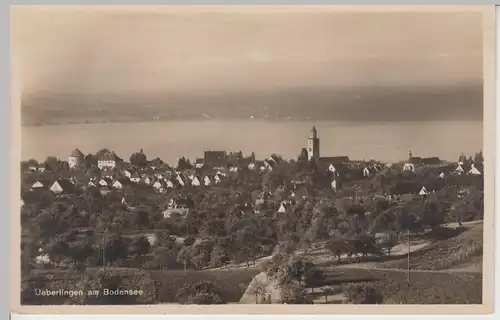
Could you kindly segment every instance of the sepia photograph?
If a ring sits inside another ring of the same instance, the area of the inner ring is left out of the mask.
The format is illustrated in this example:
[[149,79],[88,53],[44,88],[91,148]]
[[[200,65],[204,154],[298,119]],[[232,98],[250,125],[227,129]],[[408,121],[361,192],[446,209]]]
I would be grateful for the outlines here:
[[14,6],[11,10],[13,68],[19,103],[18,146],[19,156],[13,176],[20,181],[12,190],[16,220],[13,235],[20,306],[157,305],[161,306],[240,305],[255,308],[265,305],[330,305],[331,310],[346,305],[484,305],[494,300],[484,287],[492,283],[492,244],[485,245],[493,235],[493,111],[485,91],[488,66],[486,31],[491,12],[482,7],[391,7],[375,9],[292,7],[257,7],[242,9],[224,7]]

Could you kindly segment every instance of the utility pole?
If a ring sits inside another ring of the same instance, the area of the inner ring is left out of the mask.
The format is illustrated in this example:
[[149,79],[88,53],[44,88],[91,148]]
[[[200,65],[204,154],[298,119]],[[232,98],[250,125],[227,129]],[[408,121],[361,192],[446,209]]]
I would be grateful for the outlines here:
[[407,285],[409,288],[410,284],[410,255],[411,251],[410,246],[410,228],[408,228],[407,234],[408,248],[407,265]]
[[106,240],[105,242],[106,238],[107,228],[105,228],[102,237],[102,258],[103,262],[102,267],[103,273],[104,273],[106,265],[106,258],[105,254]]

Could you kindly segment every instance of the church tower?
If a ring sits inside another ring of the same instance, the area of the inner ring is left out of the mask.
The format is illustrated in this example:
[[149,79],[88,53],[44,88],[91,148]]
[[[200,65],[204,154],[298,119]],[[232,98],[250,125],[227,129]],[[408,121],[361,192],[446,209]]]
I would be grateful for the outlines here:
[[319,140],[316,128],[313,126],[311,133],[308,139],[308,144],[307,148],[308,154],[308,160],[315,159],[319,159],[320,155],[320,140]]

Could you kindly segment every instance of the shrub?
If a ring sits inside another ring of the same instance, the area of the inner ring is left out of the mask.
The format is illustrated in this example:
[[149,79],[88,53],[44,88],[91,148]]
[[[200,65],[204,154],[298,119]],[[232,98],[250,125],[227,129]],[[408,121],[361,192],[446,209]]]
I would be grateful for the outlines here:
[[221,304],[223,303],[220,297],[219,290],[214,284],[208,281],[201,281],[196,283],[187,285],[179,290],[176,296],[178,302],[182,304]]
[[158,296],[159,302],[167,303],[178,302],[177,295],[180,289],[201,281],[210,281],[219,291],[220,297],[223,303],[234,302],[239,302],[239,301],[251,280],[260,272],[257,270],[245,270],[227,270],[221,271],[217,270],[213,271],[196,271],[190,270],[186,271],[176,270],[152,271],[151,274],[158,284]]
[[344,293],[350,303],[359,304],[381,304],[383,301],[383,297],[373,284],[364,284],[349,284],[346,288]]
[[312,299],[308,295],[305,286],[295,283],[287,283],[281,286],[282,302],[288,304],[313,304]]
[[204,305],[213,304],[222,304],[222,300],[219,298],[221,297],[216,294],[205,293],[201,293],[189,298],[189,303],[194,304],[200,304]]

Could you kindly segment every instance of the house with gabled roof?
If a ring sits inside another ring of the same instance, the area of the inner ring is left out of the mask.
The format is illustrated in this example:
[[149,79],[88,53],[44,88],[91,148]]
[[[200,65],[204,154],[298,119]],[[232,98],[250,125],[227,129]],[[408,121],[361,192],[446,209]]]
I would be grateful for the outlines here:
[[278,207],[277,213],[285,213],[287,210],[287,206],[285,202],[281,202],[280,205],[279,209]]
[[363,170],[363,177],[368,178],[368,177],[372,177],[376,172],[376,170],[368,167],[364,167]]
[[337,191],[337,180],[335,179],[333,179],[330,184],[330,186],[333,191]]
[[408,162],[403,165],[403,171],[408,171],[415,172],[415,164],[411,163]]
[[256,166],[256,163],[254,161],[250,161],[247,166],[248,169],[252,171],[255,170]]
[[455,174],[461,175],[461,174],[465,173],[465,171],[462,166],[461,164],[458,164],[455,170],[454,169]]
[[118,179],[114,181],[111,186],[115,189],[123,189],[130,181],[126,179]]
[[108,177],[102,177],[98,182],[99,186],[102,187],[106,188],[107,187],[111,187],[113,183],[113,180]]
[[421,196],[425,196],[429,195],[429,194],[426,188],[425,187],[424,185],[419,192],[418,195]]
[[139,183],[141,181],[141,177],[139,173],[136,171],[134,172],[133,172],[129,180],[134,183]]
[[213,167],[225,167],[227,163],[227,155],[226,151],[205,151],[204,154],[204,165],[210,166]]
[[32,190],[46,189],[51,188],[49,187],[53,184],[50,181],[41,179],[39,180],[38,180],[30,186]]
[[429,157],[425,158],[422,158],[421,161],[421,165],[428,166],[438,166],[442,165],[443,162],[438,158],[440,157]]
[[149,176],[145,175],[147,176],[143,176],[142,179],[142,183],[147,184],[145,185],[149,185],[152,183],[152,179]]
[[195,168],[198,169],[203,168],[205,163],[204,160],[204,158],[196,158],[195,163]]
[[160,180],[165,178],[163,174],[159,173],[155,173],[154,176],[156,179],[160,179]]
[[157,157],[149,162],[149,165],[152,169],[161,168],[164,164],[163,160]]
[[50,186],[50,190],[55,194],[60,195],[66,195],[73,194],[77,191],[76,190],[75,186],[67,179],[59,179],[61,180],[57,180]]
[[131,178],[132,174],[132,173],[131,169],[124,169],[122,172],[123,176],[129,179]]
[[166,183],[162,180],[159,180],[155,181],[152,185],[152,187],[156,189],[163,188],[164,188]]
[[103,177],[107,178],[112,179],[114,178],[114,174],[113,170],[106,168],[104,168],[101,173],[101,177]]
[[174,186],[174,184],[171,180],[167,179],[165,181],[165,187],[168,188],[173,188]]
[[108,150],[104,152],[98,157],[98,165],[99,169],[107,168],[111,169],[115,168],[118,160],[118,158],[115,153]]
[[166,182],[162,180],[156,180],[152,185],[152,186],[158,194],[159,193],[163,193],[165,190],[166,186]]
[[182,176],[181,175],[177,175],[176,178],[176,180],[180,186],[185,186],[185,182]]
[[204,185],[207,186],[209,186],[211,183],[212,182],[209,176],[208,175],[204,177],[203,182],[204,180]]
[[482,175],[482,166],[476,166],[475,164],[471,164],[471,167],[469,171],[468,170],[468,174],[473,175]]
[[216,184],[220,184],[222,181],[221,176],[219,175],[215,175],[214,178],[214,180]]
[[198,178],[199,177],[194,176],[192,180],[191,181],[191,185],[195,187],[199,187],[201,183],[200,182]]

